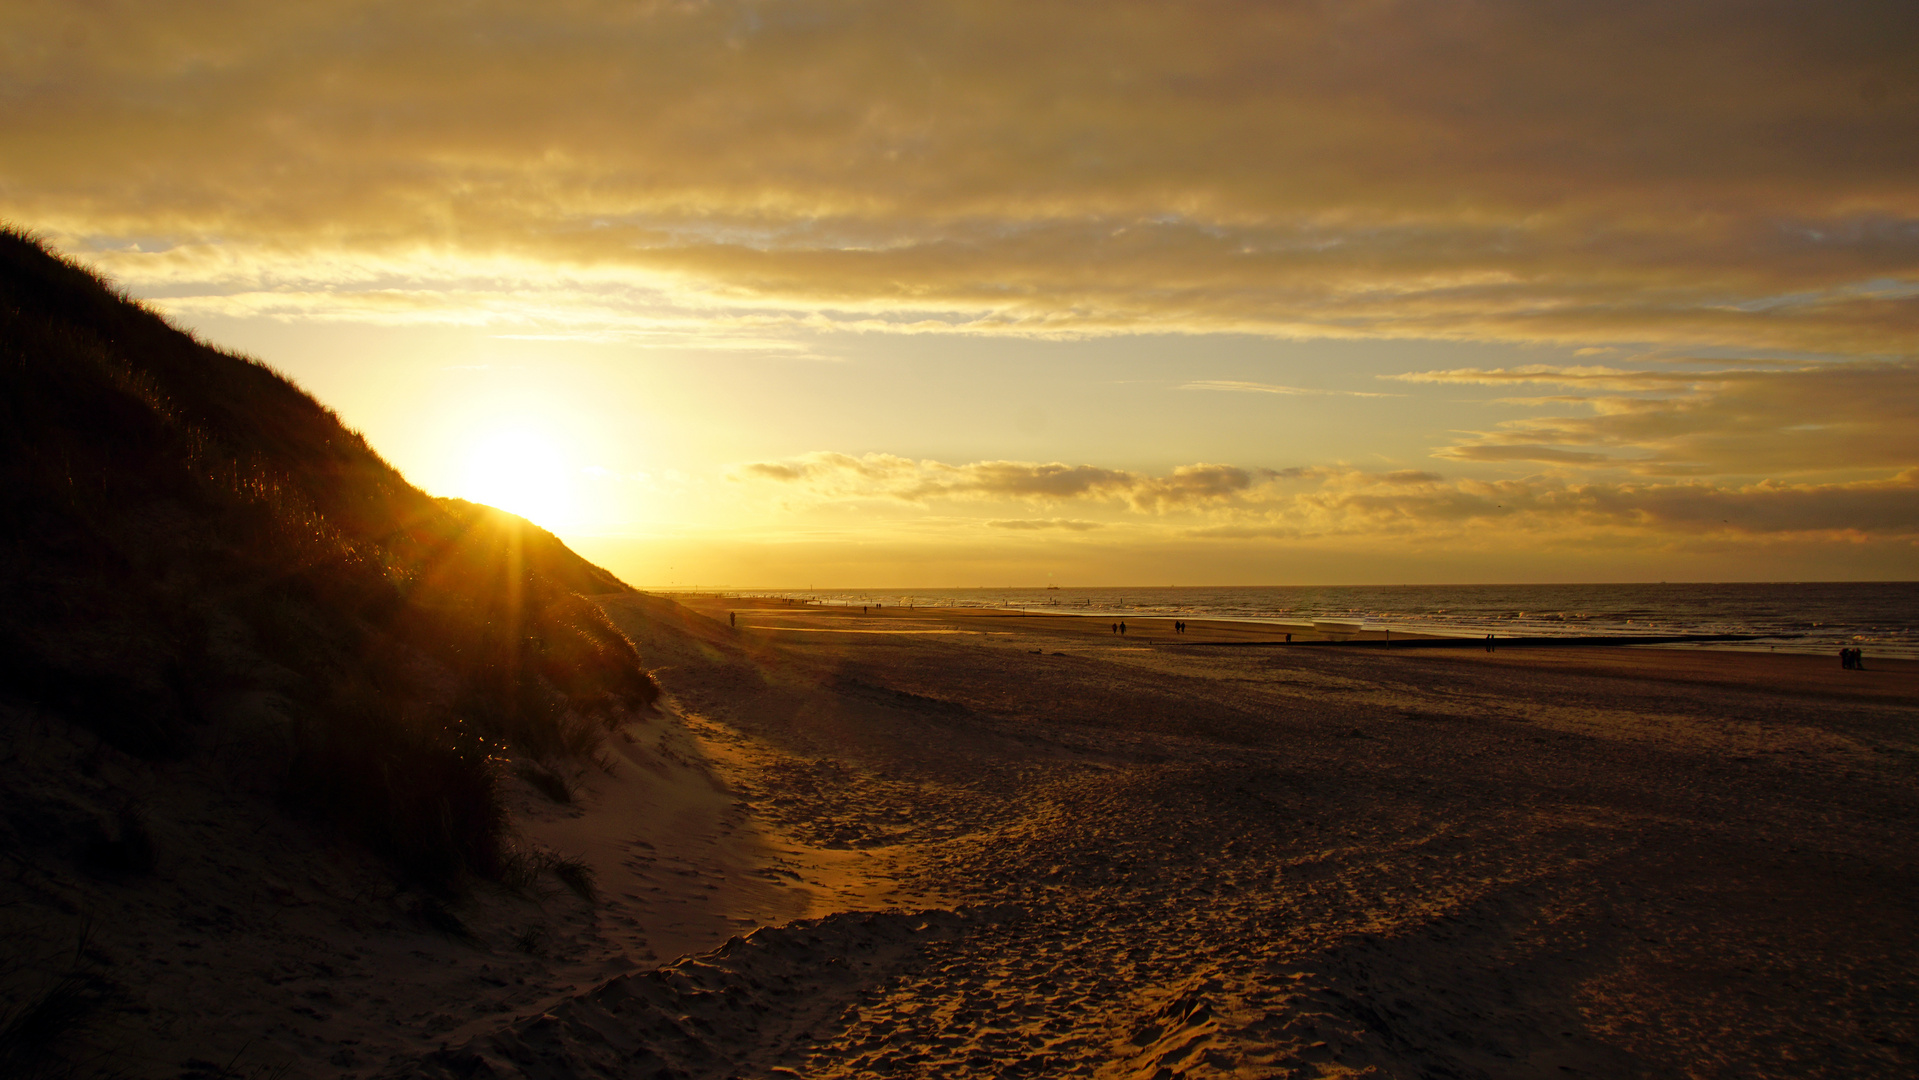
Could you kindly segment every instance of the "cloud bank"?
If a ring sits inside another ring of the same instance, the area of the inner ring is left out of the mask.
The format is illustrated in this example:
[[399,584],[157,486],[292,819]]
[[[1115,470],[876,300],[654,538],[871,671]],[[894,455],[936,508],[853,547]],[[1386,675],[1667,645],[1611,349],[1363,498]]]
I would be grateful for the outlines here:
[[918,504],[936,500],[1022,500],[1042,503],[1082,500],[1117,502],[1139,512],[1158,513],[1217,502],[1251,490],[1257,483],[1278,475],[1270,470],[1247,470],[1225,465],[1199,464],[1178,467],[1164,478],[1097,466],[1005,461],[984,461],[958,465],[879,454],[857,456],[819,451],[787,462],[750,463],[738,470],[736,476],[795,485],[823,498],[878,498]]
[[1092,521],[1060,518],[1049,519],[1011,519],[989,520],[985,523],[988,527],[1019,531],[1063,530],[1078,532],[1082,532],[1100,528],[1102,523]]
[[1274,394],[1286,396],[1335,396],[1382,397],[1403,396],[1385,393],[1307,388],[1240,380],[1195,380],[1182,384],[1179,388],[1183,390],[1192,390]]
[[[878,454],[859,456],[822,452],[787,461],[748,464],[735,473],[737,481],[767,483],[814,503],[1021,503],[1043,507],[1104,507],[1120,513],[1119,520],[1197,538],[1360,539],[1369,542],[1439,541],[1464,536],[1645,536],[1658,541],[1691,534],[1738,538],[1919,539],[1919,467],[1867,480],[1841,482],[1717,484],[1688,481],[1583,481],[1558,475],[1489,482],[1419,470],[1369,471],[1345,467],[1271,469],[1197,463],[1157,476],[1087,465],[1001,461],[955,464]],[[1099,522],[1055,517],[1044,519],[990,519],[986,526],[1004,529],[1090,529]]]
[[1500,370],[1464,369],[1421,372],[1393,377],[1406,382],[1499,386],[1544,385],[1574,392],[1573,396],[1548,400],[1582,407],[1584,414],[1531,417],[1504,422],[1493,430],[1473,432],[1436,455],[1461,462],[1539,462],[1581,468],[1625,468],[1652,476],[1686,474],[1788,476],[1866,469],[1906,468],[1919,464],[1919,361],[1860,361],[1843,363],[1694,370],[1535,366]]
[[49,232],[145,294],[197,311],[422,321],[495,318],[622,331],[659,321],[753,318],[779,326],[1050,335],[1165,330],[1554,341],[1693,342],[1906,356],[1919,320],[1919,8],[1901,1],[1798,5],[1721,0],[1688,3],[1162,2],[873,4],[850,0],[515,2],[62,4],[28,1],[0,9],[0,215]]

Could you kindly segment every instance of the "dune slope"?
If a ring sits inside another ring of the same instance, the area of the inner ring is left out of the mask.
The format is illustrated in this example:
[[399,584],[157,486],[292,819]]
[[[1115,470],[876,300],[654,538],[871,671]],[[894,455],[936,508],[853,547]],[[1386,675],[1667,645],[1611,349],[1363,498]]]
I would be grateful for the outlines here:
[[[128,1001],[129,978],[108,973],[106,937],[233,925],[242,904],[296,885],[331,893],[383,879],[431,898],[458,896],[468,880],[519,881],[562,869],[555,857],[515,843],[509,807],[521,772],[559,795],[614,730],[648,709],[658,694],[633,647],[583,595],[622,591],[625,586],[521,518],[418,491],[327,409],[265,366],[202,344],[21,233],[0,230],[0,846],[11,866],[0,916],[10,949],[0,960],[0,1074],[65,1075],[96,1049],[82,1031]],[[344,840],[356,854],[304,865]]]

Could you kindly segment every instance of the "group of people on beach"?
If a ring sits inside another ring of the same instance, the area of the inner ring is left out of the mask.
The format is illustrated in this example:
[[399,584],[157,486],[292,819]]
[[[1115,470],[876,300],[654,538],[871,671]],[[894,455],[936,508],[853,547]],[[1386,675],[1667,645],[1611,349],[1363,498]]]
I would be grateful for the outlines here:
[[1842,648],[1840,651],[1842,663],[1842,668],[1849,670],[1863,670],[1863,650],[1859,648]]
[[[1120,635],[1125,635],[1127,632],[1127,627],[1125,622],[1122,620],[1111,624],[1111,632]],[[1175,632],[1183,634],[1187,629],[1187,624],[1182,621],[1176,621],[1174,625]]]

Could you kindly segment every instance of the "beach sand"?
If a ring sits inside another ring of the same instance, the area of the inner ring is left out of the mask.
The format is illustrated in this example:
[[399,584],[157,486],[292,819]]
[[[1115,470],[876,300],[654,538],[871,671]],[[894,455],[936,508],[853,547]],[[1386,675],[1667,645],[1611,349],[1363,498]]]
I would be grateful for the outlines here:
[[1901,663],[1843,672],[1835,658],[1655,649],[1204,649],[1198,642],[1275,637],[1274,628],[1196,621],[1180,636],[1166,620],[1130,620],[1124,639],[1106,621],[990,612],[822,609],[772,602],[610,600],[609,612],[662,665],[659,676],[751,828],[829,908],[865,895],[860,907],[904,912],[767,929],[669,969],[630,977],[428,1061],[443,1074],[609,1075],[992,1076],[1894,1076],[1915,1066],[1914,774],[1919,671]]
[[[1639,648],[1454,650],[1204,645],[1203,641],[1273,637],[1274,627],[1130,619],[1124,639],[1096,621],[985,612],[822,609],[772,601],[603,597],[666,688],[665,708],[616,737],[610,769],[587,772],[576,806],[558,807],[515,789],[528,840],[585,857],[599,877],[595,905],[556,888],[475,896],[454,907],[470,937],[435,932],[417,917],[418,898],[273,865],[267,886],[201,917],[230,925],[100,946],[150,972],[151,997],[125,1030],[191,1029],[209,1062],[247,1038],[244,1060],[306,1076],[866,1076],[1607,1077],[1908,1076],[1919,1066],[1919,666],[1887,662],[1843,672],[1836,658]],[[193,871],[183,864],[170,880],[189,904]],[[205,977],[223,964],[249,975],[215,985]]]

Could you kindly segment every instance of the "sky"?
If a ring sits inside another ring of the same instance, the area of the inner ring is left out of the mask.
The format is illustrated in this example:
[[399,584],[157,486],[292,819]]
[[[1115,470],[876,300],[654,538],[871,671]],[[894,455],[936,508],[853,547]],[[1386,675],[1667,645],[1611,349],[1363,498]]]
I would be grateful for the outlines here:
[[14,0],[0,9],[0,218],[31,230],[209,341],[263,360],[318,396],[420,487],[520,511],[636,586],[793,588],[1919,578],[1919,38],[1919,4],[1899,2],[1190,2],[306,2],[295,4]]

